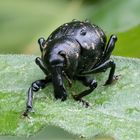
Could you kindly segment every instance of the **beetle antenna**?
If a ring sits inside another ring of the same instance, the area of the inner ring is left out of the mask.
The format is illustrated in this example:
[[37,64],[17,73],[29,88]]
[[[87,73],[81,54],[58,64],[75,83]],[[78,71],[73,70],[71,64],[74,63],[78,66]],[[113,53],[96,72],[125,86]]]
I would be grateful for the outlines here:
[[41,53],[46,47],[46,40],[42,37],[38,39],[38,43],[40,47]]
[[69,85],[70,88],[72,86],[72,82],[69,78],[67,74],[63,71],[62,72],[63,76],[65,77]]

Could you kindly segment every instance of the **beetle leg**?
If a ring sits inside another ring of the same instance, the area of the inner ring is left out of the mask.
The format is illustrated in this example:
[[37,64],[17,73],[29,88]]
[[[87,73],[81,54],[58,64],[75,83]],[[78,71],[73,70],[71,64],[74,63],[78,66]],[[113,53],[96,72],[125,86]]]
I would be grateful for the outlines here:
[[105,62],[105,61],[109,60],[110,57],[113,50],[115,46],[116,40],[117,42],[117,37],[115,35],[111,35],[106,47],[104,53],[104,55],[103,55],[101,63]]
[[89,71],[84,72],[81,74],[86,74],[97,73],[101,71],[104,71],[104,69],[111,68],[110,71],[108,79],[105,84],[106,85],[110,84],[115,80],[117,80],[117,75],[116,77],[114,76],[116,65],[114,61],[112,60],[107,60],[107,61],[95,68]]
[[30,88],[29,89],[27,93],[28,95],[26,106],[26,110],[23,114],[24,116],[28,116],[28,113],[31,112],[32,108],[33,93],[34,92],[36,92],[40,90],[40,89],[44,89],[45,88],[47,83],[51,82],[51,78],[50,77],[46,77],[45,79],[38,80],[32,83]]
[[85,76],[77,76],[76,79],[82,82],[84,85],[89,87],[89,89],[83,91],[79,94],[77,95],[73,95],[73,97],[76,101],[80,101],[81,102],[87,107],[89,106],[89,103],[82,99],[83,97],[88,95],[97,87],[97,83],[96,80],[93,79],[89,77]]
[[46,75],[48,75],[49,74],[47,68],[45,67],[41,58],[37,57],[35,60],[35,62]]

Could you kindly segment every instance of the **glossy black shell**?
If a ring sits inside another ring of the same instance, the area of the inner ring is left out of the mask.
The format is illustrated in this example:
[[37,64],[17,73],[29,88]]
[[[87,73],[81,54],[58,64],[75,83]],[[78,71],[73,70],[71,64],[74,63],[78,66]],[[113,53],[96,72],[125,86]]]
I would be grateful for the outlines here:
[[[95,66],[100,60],[104,51],[106,43],[106,36],[102,29],[95,25],[85,21],[75,21],[74,19],[74,21],[67,23],[66,23],[59,27],[53,32],[51,34],[46,41],[49,47],[49,44],[55,40],[60,39],[64,40],[68,40],[70,42],[71,39],[76,41],[80,46],[79,59],[74,61],[78,61],[78,66],[76,70],[78,74],[79,73],[83,71],[89,70]],[[69,50],[70,48],[72,46],[69,46]],[[73,42],[74,44],[74,41]],[[74,51],[73,52],[74,54]]]

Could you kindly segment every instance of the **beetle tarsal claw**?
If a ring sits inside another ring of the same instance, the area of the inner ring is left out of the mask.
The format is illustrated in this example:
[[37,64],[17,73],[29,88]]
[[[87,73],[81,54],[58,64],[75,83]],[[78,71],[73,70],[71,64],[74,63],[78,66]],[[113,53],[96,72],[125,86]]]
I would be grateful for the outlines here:
[[105,81],[107,82],[103,85],[105,86],[116,83],[116,80],[117,82],[119,78],[120,80],[121,75],[120,74],[118,75],[114,75],[112,81],[111,82],[109,81]]
[[114,75],[114,80],[118,80],[121,76],[121,74],[117,74],[119,75]]
[[79,102],[81,102],[83,106],[85,106],[87,108],[91,106],[91,104],[89,102],[82,99],[80,99]]
[[85,100],[81,98],[76,98],[79,96],[77,95],[73,92],[72,96],[74,100],[79,101],[81,104],[82,102],[82,105],[86,107],[86,108],[91,106],[91,104]]

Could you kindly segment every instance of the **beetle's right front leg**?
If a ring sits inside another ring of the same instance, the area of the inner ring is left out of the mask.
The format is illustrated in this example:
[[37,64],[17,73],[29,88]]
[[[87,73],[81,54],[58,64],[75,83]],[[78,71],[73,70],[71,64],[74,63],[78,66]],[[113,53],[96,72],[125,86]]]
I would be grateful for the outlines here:
[[47,77],[44,79],[38,80],[32,83],[30,88],[29,89],[27,93],[28,95],[26,106],[26,110],[23,114],[23,116],[28,116],[28,113],[31,112],[32,108],[33,93],[34,92],[36,92],[40,90],[41,89],[45,88],[47,84],[47,83],[51,82],[51,77]]

